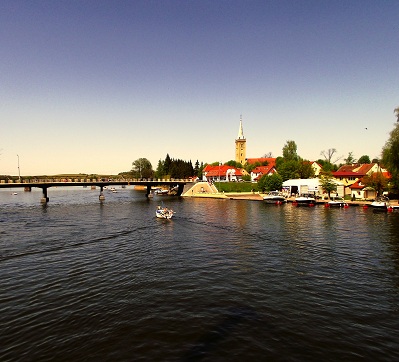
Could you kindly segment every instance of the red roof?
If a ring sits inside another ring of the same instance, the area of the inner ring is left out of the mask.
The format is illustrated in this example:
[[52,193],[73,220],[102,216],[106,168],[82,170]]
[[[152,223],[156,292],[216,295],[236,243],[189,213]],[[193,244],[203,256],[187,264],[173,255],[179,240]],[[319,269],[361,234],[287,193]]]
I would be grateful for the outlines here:
[[248,164],[253,164],[257,162],[261,163],[266,162],[268,162],[268,165],[275,165],[276,159],[277,158],[247,158],[246,160]]
[[353,170],[357,168],[360,165],[356,164],[352,164],[354,165],[344,165],[340,167],[337,171],[338,172],[353,172]]
[[335,177],[349,178],[350,177],[360,178],[366,175],[365,173],[362,173],[350,171],[341,171],[341,168],[340,170],[331,173]]
[[[269,165],[265,166],[258,166],[252,170],[252,173],[260,174],[259,173],[263,175],[264,174],[272,173],[276,172],[275,170],[275,166],[273,165]],[[274,168],[274,172],[273,170]]]
[[206,177],[217,176],[222,175],[226,175],[227,171],[232,169],[235,170],[235,176],[242,176],[242,174],[241,169],[238,169],[231,166],[225,165],[217,166],[213,166],[207,165],[204,169],[203,171],[206,172]]
[[365,188],[365,185],[360,185],[361,180],[357,180],[355,183],[349,186],[350,189],[361,189]]

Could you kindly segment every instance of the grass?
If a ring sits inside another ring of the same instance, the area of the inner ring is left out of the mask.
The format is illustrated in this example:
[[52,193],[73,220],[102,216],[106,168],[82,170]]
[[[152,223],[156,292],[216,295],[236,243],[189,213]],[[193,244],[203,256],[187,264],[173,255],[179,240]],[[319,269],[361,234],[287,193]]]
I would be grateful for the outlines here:
[[246,182],[215,182],[214,184],[218,190],[220,192],[224,192],[228,193],[235,192],[239,193],[240,192],[245,192],[258,191],[257,185],[256,183]]

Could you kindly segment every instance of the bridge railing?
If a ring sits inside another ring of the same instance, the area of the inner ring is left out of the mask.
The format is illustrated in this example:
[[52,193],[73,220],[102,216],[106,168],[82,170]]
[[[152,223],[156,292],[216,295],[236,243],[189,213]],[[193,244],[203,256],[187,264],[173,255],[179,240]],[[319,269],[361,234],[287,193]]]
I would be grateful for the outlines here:
[[0,183],[5,184],[11,184],[20,183],[24,184],[39,183],[49,183],[60,182],[79,183],[102,182],[106,183],[109,182],[155,182],[153,183],[160,182],[193,182],[193,179],[183,179],[173,178],[167,179],[153,178],[143,179],[145,178],[137,179],[135,178],[131,179],[127,179],[123,178],[119,179],[107,179],[101,178],[103,179],[75,178],[47,178],[43,179],[33,178],[23,178],[21,181],[12,179],[1,179]]

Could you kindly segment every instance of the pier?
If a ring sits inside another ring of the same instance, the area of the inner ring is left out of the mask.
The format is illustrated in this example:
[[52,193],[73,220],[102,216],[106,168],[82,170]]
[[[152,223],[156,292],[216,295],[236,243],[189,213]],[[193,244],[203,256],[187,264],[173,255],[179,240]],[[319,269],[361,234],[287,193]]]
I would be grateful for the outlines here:
[[146,190],[146,197],[149,196],[152,187],[161,186],[166,186],[171,190],[172,188],[176,190],[174,195],[179,196],[183,193],[184,187],[187,183],[192,183],[192,180],[178,179],[171,179],[167,180],[161,179],[142,179],[120,180],[98,180],[76,179],[60,180],[47,179],[43,180],[25,180],[22,182],[13,182],[2,180],[0,180],[0,189],[13,188],[22,188],[26,191],[30,191],[33,187],[42,189],[42,194],[41,203],[45,204],[49,202],[49,199],[47,191],[50,187],[89,187],[95,186],[100,188],[99,201],[105,201],[104,188],[110,186],[137,185],[144,186]]

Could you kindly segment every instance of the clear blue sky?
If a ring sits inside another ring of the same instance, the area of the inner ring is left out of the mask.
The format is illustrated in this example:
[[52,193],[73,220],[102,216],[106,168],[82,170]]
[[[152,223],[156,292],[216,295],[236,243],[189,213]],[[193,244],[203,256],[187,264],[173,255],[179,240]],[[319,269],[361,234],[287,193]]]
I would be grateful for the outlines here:
[[393,110],[399,106],[399,1],[301,0],[249,1],[140,1],[62,0],[36,1],[0,0],[0,174],[16,174],[19,154],[21,175],[67,173],[117,173],[130,170],[132,161],[146,156],[156,168],[159,159],[164,159],[167,153],[173,158],[204,162],[233,160],[241,113],[247,145],[247,157],[259,157],[268,152],[279,157],[287,140],[295,140],[301,157],[311,160],[319,159],[322,150],[335,147],[340,155],[379,157],[395,121]]

